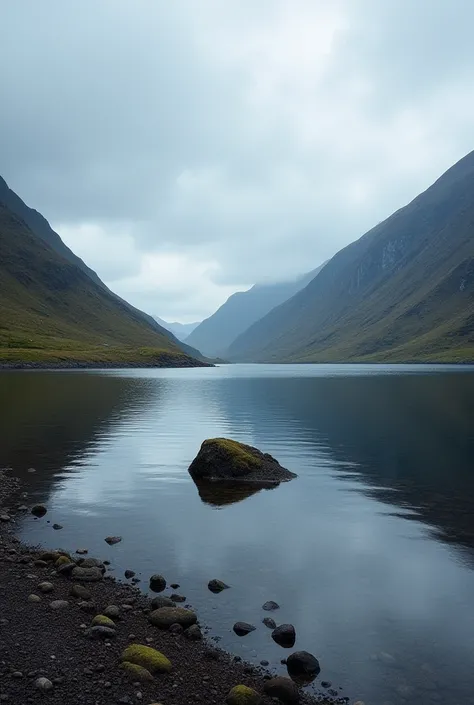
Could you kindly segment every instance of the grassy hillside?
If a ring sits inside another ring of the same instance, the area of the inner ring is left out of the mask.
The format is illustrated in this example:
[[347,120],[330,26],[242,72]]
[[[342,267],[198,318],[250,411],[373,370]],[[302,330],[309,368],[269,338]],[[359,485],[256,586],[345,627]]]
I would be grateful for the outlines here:
[[236,340],[227,353],[234,360],[315,362],[339,362],[358,361],[377,362],[426,361],[455,362],[474,361],[474,153],[471,153],[448,171],[428,190],[332,258],[319,275],[304,289],[265,317]]
[[323,266],[316,269],[292,281],[282,282],[271,284],[257,284],[247,291],[234,293],[227,300],[217,311],[198,325],[186,339],[187,343],[196,347],[206,355],[227,357],[227,349],[237,337],[255,322],[259,320],[275,307],[291,297],[313,279]]
[[58,254],[34,234],[22,219],[0,202],[0,363],[15,362],[34,362],[53,363],[64,362],[91,363],[157,364],[182,365],[199,364],[183,352],[169,337],[150,326],[143,317],[90,278],[84,271]]

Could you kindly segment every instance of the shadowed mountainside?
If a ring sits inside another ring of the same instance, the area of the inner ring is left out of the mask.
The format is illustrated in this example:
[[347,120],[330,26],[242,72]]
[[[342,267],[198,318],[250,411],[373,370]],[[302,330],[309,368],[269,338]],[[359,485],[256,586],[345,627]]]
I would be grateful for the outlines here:
[[276,306],[290,298],[316,276],[324,265],[292,281],[282,282],[271,284],[257,284],[247,291],[235,293],[213,314],[202,322],[186,339],[189,344],[196,347],[209,357],[227,357],[227,349],[237,337]]
[[375,361],[399,362],[404,361],[473,361],[474,354],[474,152],[471,152],[439,178],[429,189],[333,257],[305,288],[253,325],[234,341],[227,352],[229,359],[237,361],[324,362]]

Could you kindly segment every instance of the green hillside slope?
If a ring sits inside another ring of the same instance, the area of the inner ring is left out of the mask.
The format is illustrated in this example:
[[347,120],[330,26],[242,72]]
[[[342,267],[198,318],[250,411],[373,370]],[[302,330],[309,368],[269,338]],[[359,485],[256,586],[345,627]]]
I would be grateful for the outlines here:
[[426,191],[354,243],[337,253],[308,286],[247,330],[230,347],[228,354],[232,360],[317,362],[378,361],[474,361],[474,151],[450,169]]
[[143,317],[90,278],[84,271],[58,254],[34,234],[22,219],[0,202],[0,363],[32,362],[50,364],[60,363],[95,364],[124,364],[186,366],[200,363],[182,352],[174,342],[148,324]]
[[[93,270],[84,263],[62,240],[59,234],[55,232],[42,214],[27,205],[8,185],[4,179],[0,176],[0,201],[14,214],[18,216],[29,228],[31,232],[52,248],[59,255],[82,270],[93,281],[133,312],[144,320],[158,332],[164,334],[174,342],[178,342],[176,337],[170,329],[162,326],[150,315],[134,307],[109,289]],[[202,359],[201,353],[187,344],[178,343],[179,347],[190,356]]]

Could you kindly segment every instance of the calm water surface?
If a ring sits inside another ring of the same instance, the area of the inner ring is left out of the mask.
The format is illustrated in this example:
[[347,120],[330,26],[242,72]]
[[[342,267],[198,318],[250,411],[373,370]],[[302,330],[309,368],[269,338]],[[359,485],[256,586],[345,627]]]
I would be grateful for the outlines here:
[[[136,570],[146,587],[149,575],[157,571],[176,583],[223,646],[254,662],[267,659],[276,672],[286,652],[271,641],[270,632],[261,623],[263,602],[272,599],[281,604],[275,620],[296,625],[297,648],[310,650],[321,660],[321,680],[329,680],[342,694],[370,705],[411,703],[474,704],[474,369],[441,367],[235,365],[211,369],[84,372],[6,372],[0,374],[0,466],[10,466],[25,482],[31,498],[47,503],[50,512],[42,521],[26,517],[20,531],[26,541],[71,549],[87,546],[90,554],[110,559],[118,577],[126,568]],[[200,493],[186,472],[204,437],[229,436],[268,451],[300,476],[290,483],[245,497]],[[231,630],[236,620],[253,621],[258,630],[240,640]],[[233,587],[214,597],[205,586],[215,576]],[[123,535],[122,543],[109,548],[103,538],[111,534]],[[65,525],[61,533],[51,530],[53,521]]]

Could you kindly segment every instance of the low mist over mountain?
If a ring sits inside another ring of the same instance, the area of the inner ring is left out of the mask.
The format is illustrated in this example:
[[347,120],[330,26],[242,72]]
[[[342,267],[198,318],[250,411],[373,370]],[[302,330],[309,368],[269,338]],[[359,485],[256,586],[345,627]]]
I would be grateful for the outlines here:
[[180,365],[198,364],[185,354],[175,338],[152,319],[111,292],[92,270],[65,245],[41,214],[30,208],[0,178],[0,360],[4,362],[29,361],[36,362],[117,363],[145,363]]
[[184,341],[196,327],[200,325],[200,321],[196,322],[185,324],[178,322],[168,322],[164,320],[157,316],[153,316],[154,320],[161,326],[172,333],[179,341]]
[[232,360],[301,362],[352,361],[451,361],[474,360],[474,152],[471,152],[443,175],[426,191],[353,243],[336,254],[305,288],[246,330],[229,348],[228,355]]
[[247,291],[234,293],[216,312],[206,319],[189,335],[186,342],[200,350],[205,356],[226,357],[228,348],[234,340],[250,326],[264,316],[276,306],[288,299],[305,286],[315,277],[324,265],[292,281],[269,284],[257,284]]

